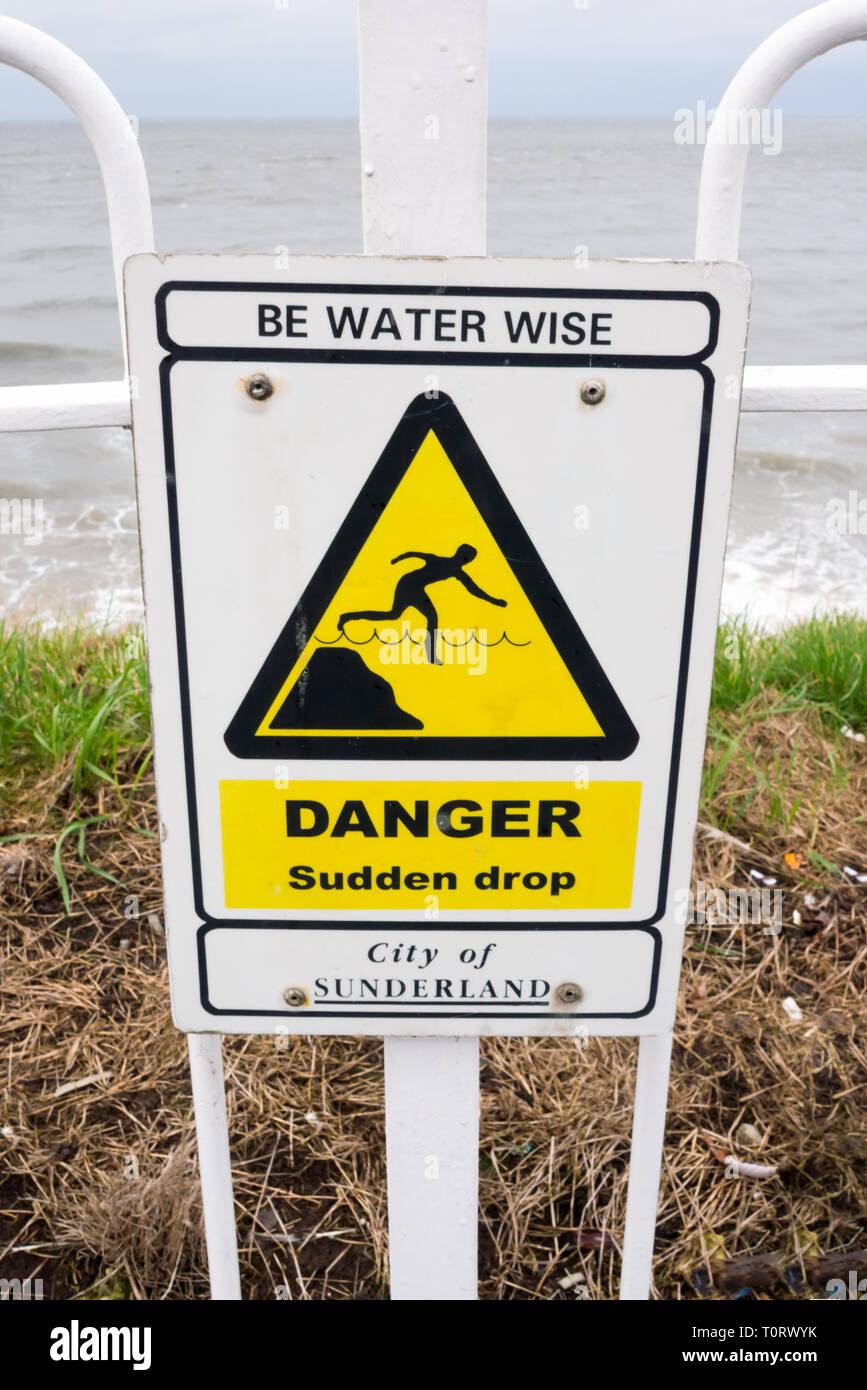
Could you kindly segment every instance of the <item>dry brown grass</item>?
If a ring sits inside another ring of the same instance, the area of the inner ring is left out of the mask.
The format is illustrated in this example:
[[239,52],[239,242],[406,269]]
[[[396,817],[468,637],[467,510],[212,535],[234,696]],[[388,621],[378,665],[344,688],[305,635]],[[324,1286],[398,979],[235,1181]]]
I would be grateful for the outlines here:
[[[743,739],[703,814],[721,822],[734,799],[755,785],[754,758],[767,766],[794,747],[801,750],[787,773],[782,818],[774,801],[773,776],[729,829],[752,848],[699,835],[695,875],[714,887],[746,887],[751,867],[773,875],[785,889],[784,932],[767,936],[760,925],[688,928],[673,1066],[657,1244],[654,1293],[662,1298],[730,1297],[744,1286],[760,1297],[793,1297],[863,1258],[865,1211],[865,890],[814,864],[786,867],[784,852],[817,850],[829,863],[867,869],[863,746],[829,735],[814,715],[776,716],[755,709],[730,716],[730,734]],[[41,1277],[56,1297],[198,1298],[207,1295],[185,1044],[170,1023],[163,939],[150,914],[160,913],[156,841],[130,832],[128,821],[96,827],[87,840],[87,857],[122,880],[120,889],[97,877],[71,851],[65,856],[74,912],[66,915],[51,862],[52,837],[0,849],[3,1080],[0,1206],[0,1276]],[[381,1045],[372,1039],[234,1038],[225,1045],[242,1274],[249,1298],[376,1299],[386,1297],[387,1255]],[[500,1299],[616,1298],[624,1207],[636,1044],[630,1040],[495,1040],[482,1044],[481,1296]],[[777,1176],[761,1180],[727,1177],[724,1158],[730,1155],[777,1166]],[[142,799],[135,814],[141,827],[156,825],[153,800]],[[804,1017],[795,1023],[782,1006],[794,997]],[[123,915],[128,895],[139,898],[139,916]]]

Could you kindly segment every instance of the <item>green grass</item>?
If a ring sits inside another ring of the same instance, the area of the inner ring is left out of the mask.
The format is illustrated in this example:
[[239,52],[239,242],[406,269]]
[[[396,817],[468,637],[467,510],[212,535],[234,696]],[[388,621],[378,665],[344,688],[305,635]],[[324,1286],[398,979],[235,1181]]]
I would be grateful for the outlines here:
[[744,707],[765,689],[779,693],[781,712],[812,704],[819,709],[829,724],[861,729],[867,726],[867,619],[844,613],[825,618],[814,617],[791,625],[776,633],[765,633],[738,620],[724,622],[719,631],[711,705],[712,713],[722,713]]
[[148,684],[143,635],[137,631],[100,633],[75,625],[44,631],[35,624],[19,628],[0,624],[0,809],[5,815],[15,809],[23,788],[32,788],[47,780],[56,780],[55,796],[74,814],[102,781],[119,790],[142,778],[151,759]]
[[[20,628],[0,625],[0,814],[17,822],[0,829],[2,840],[22,837],[22,820],[36,808],[58,836],[78,836],[79,855],[84,858],[84,833],[101,807],[94,805],[94,793],[107,784],[129,805],[144,780],[151,761],[148,685],[143,636],[139,630],[98,632],[75,624],[44,630],[34,624]],[[710,750],[703,789],[703,813],[727,828],[736,827],[759,797],[766,821],[785,832],[801,808],[805,795],[798,744],[760,760],[747,748],[749,723],[813,706],[831,730],[867,728],[867,619],[844,614],[798,622],[778,633],[766,634],[740,621],[726,621],[719,631],[708,737]],[[836,776],[832,751],[828,776]],[[743,712],[733,733],[732,717]],[[840,773],[841,790],[849,775]]]
[[[704,768],[700,818],[739,835],[748,826],[747,838],[788,836],[796,822],[814,839],[822,812],[832,800],[851,794],[852,770],[848,759],[838,755],[849,744],[841,730],[863,731],[867,725],[867,619],[843,613],[828,617],[807,619],[770,634],[737,619],[724,622],[718,633],[708,732],[708,754]],[[819,766],[815,739],[802,730],[790,742],[771,733],[772,750],[761,737],[763,723],[773,728],[777,716],[791,716],[814,709],[829,735],[839,735],[839,741],[826,738]]]

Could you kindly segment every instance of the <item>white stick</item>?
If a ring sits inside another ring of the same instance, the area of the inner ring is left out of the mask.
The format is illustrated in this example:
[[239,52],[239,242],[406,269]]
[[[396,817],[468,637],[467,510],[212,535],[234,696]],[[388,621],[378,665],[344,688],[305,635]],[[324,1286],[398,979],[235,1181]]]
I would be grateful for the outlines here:
[[[486,0],[400,0],[359,0],[359,32],[362,181],[365,252],[379,254],[485,255],[486,218],[486,142],[487,69]],[[457,1300],[477,1297],[478,1112],[479,1096],[477,1038],[385,1038],[385,1069],[391,1292],[395,1300]]]
[[620,1294],[620,1300],[646,1300],[649,1295],[670,1068],[672,1037],[671,1033],[659,1036],[645,1036],[640,1039],[624,1239]]
[[208,1260],[212,1300],[241,1300],[241,1294],[222,1058],[222,1040],[220,1034],[189,1034],[188,1039]]
[[485,255],[486,220],[487,57],[486,0],[359,0],[359,70],[364,248],[367,253],[391,255]]
[[393,1300],[474,1300],[477,1296],[478,1157],[479,1106],[478,1038],[392,1037],[385,1040],[386,1125],[391,1296]]

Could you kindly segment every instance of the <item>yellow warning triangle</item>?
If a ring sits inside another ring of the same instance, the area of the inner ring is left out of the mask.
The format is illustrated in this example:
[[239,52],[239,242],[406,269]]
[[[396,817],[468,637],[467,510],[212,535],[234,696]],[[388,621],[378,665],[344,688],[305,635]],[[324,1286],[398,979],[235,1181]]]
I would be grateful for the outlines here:
[[623,758],[636,746],[637,734],[521,524],[452,402],[442,395],[416,399],[407,411],[227,731],[226,744],[238,757],[572,757]]

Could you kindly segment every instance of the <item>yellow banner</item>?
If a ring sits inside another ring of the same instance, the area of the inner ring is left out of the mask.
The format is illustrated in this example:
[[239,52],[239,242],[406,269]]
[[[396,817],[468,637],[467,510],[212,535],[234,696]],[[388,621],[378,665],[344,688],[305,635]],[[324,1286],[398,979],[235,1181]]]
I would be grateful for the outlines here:
[[571,782],[297,781],[226,780],[220,783],[225,900],[227,909],[357,910],[520,909],[629,909],[631,902],[641,783],[633,781],[599,781],[577,789]]

